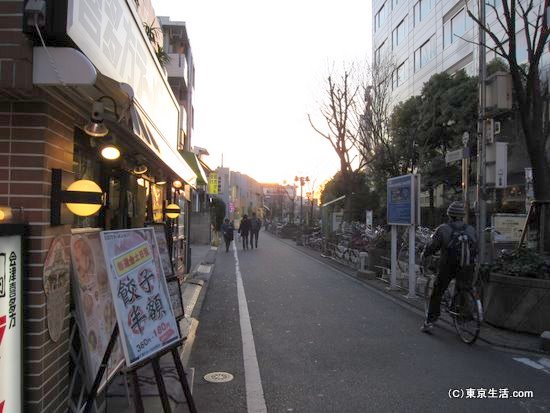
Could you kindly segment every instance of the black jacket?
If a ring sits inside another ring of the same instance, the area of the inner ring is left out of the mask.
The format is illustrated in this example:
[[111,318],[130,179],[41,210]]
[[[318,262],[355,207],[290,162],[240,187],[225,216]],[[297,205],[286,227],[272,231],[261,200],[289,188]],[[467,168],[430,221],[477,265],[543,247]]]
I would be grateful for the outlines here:
[[248,218],[243,218],[241,221],[239,228],[239,233],[244,236],[247,236],[249,233],[251,227]]

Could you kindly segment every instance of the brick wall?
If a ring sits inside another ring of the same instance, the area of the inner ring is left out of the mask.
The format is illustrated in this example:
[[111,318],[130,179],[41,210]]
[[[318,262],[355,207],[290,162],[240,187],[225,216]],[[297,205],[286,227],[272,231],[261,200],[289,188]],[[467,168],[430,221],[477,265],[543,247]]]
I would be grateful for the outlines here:
[[29,89],[32,88],[32,50],[31,43],[28,39],[22,32],[22,20],[23,0],[19,1],[0,1],[0,89],[5,88]]
[[51,340],[47,327],[46,299],[43,288],[43,264],[52,240],[58,235],[68,235],[71,229],[67,226],[53,227],[49,226],[50,208],[51,168],[61,168],[72,172],[73,143],[73,126],[76,115],[67,107],[50,101],[32,86],[32,44],[22,32],[22,17],[23,1],[1,1],[0,6],[0,203],[21,211],[15,214],[29,225],[28,256],[24,272],[24,412],[45,412],[66,411],[69,361],[68,353],[69,317],[69,292],[66,297],[64,328],[60,339],[56,344]]
[[0,204],[8,205],[15,209],[22,208],[21,217],[29,224],[28,261],[25,270],[24,296],[25,306],[24,348],[25,368],[24,385],[25,411],[34,412],[66,411],[66,401],[68,396],[69,366],[69,290],[66,297],[65,318],[61,339],[55,344],[50,338],[47,326],[46,300],[43,288],[43,264],[52,240],[59,235],[66,235],[67,245],[70,226],[50,227],[50,207],[51,169],[56,167],[72,172],[73,150],[73,124],[83,121],[66,106],[45,98],[41,101],[0,101]]

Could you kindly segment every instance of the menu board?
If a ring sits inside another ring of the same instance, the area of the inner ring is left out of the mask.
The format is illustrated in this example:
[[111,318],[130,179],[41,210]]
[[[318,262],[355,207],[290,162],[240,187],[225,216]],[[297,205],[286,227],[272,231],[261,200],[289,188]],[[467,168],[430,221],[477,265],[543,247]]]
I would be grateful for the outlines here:
[[[72,276],[72,285],[78,325],[80,332],[88,382],[91,385],[95,379],[114,327],[116,319],[112,296],[109,287],[107,270],[101,246],[99,230],[89,229],[85,232],[75,230],[71,237],[70,247],[73,266]],[[110,374],[104,376],[101,387],[107,383],[124,364],[124,356],[118,339],[109,360],[107,372]]]
[[165,277],[168,278],[172,277],[174,274],[168,246],[166,234],[165,224],[154,224],[153,227],[159,252],[161,263]]
[[179,280],[176,276],[167,281],[168,288],[171,302],[175,317],[179,320],[184,317],[184,312],[182,296],[180,286]]
[[153,222],[159,222],[163,220],[163,193],[164,187],[162,186],[153,184],[151,187],[152,209],[153,215]]
[[171,304],[167,284],[160,263],[160,256],[155,237],[153,228],[142,228],[111,231],[105,231],[100,234],[103,252],[107,266],[107,272],[127,365],[131,366],[154,355],[180,338],[177,324]]

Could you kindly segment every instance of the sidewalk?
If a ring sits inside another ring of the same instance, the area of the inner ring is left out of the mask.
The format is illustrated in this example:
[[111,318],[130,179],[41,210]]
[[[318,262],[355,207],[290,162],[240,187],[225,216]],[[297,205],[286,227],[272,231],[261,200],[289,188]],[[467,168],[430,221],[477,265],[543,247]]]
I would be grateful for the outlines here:
[[[187,365],[198,324],[198,317],[208,282],[213,269],[217,248],[209,245],[198,245],[191,245],[191,258],[192,270],[186,277],[181,285],[185,316],[180,322],[180,330],[182,335],[186,340],[180,351],[180,356],[185,369],[191,390],[193,389],[194,369],[188,369]],[[170,354],[166,354],[160,361],[161,370],[165,383],[171,406],[173,412],[189,412],[184,395]],[[124,375],[119,374],[110,385],[105,404],[105,411],[116,413],[129,413],[134,412],[128,388],[125,383]],[[138,371],[140,387],[145,411],[163,411],[161,401],[154,376],[152,366],[149,364]]]

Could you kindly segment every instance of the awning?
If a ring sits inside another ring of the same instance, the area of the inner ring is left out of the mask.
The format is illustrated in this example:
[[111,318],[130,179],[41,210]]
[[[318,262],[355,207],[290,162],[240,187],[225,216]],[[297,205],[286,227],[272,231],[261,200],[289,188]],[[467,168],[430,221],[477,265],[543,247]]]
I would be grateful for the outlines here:
[[[117,121],[111,121],[106,117],[106,123],[118,130],[124,130],[146,145],[148,149],[180,179],[193,187],[197,185],[197,175],[179,153],[176,148],[177,136],[164,136],[135,98],[131,87],[101,74],[84,54],[73,48],[39,47],[35,47],[33,55],[33,83],[61,99],[68,100],[75,104],[75,108],[89,116],[92,102],[103,95],[108,95],[116,101],[120,112],[129,111],[126,115],[130,118],[131,129]],[[51,59],[57,64],[54,68],[51,63]],[[172,145],[169,140],[174,140]]]
[[195,153],[191,152],[184,152],[182,155],[187,163],[191,168],[197,177],[196,181],[197,185],[205,185],[209,182],[206,174],[202,166]]
[[132,125],[134,130],[134,134],[138,136],[166,165],[170,167],[177,176],[195,189],[197,184],[200,184],[199,179],[200,176],[189,163],[185,161],[178,151],[169,144],[164,137],[151,121],[138,102],[134,101],[130,111],[132,119]]

